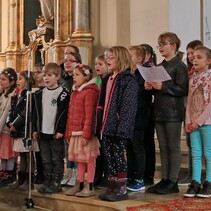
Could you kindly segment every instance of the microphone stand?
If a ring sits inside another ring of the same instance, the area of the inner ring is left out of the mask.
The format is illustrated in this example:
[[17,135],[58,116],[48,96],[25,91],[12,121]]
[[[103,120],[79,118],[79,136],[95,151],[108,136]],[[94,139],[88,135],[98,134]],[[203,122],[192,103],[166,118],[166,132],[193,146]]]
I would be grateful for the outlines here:
[[31,165],[32,157],[32,97],[31,93],[32,89],[30,69],[31,69],[31,58],[32,60],[31,53],[32,47],[34,43],[33,41],[32,43],[29,50],[28,65],[27,85],[27,91],[26,110],[25,129],[25,135],[23,140],[25,149],[29,150],[29,165],[28,169],[29,175],[29,185],[28,198],[25,198],[25,206],[28,208],[34,208],[34,203],[32,199],[32,193],[31,195],[32,187],[32,179],[31,175],[32,171],[32,163]]

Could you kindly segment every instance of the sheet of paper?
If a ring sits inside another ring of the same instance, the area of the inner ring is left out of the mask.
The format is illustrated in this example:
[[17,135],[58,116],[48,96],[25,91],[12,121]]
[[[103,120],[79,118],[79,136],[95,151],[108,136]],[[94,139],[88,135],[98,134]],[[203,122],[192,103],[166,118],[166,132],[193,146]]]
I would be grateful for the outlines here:
[[146,82],[147,81],[154,81],[161,82],[169,80],[171,80],[171,78],[163,66],[144,67],[140,65],[137,65],[137,67],[140,73]]

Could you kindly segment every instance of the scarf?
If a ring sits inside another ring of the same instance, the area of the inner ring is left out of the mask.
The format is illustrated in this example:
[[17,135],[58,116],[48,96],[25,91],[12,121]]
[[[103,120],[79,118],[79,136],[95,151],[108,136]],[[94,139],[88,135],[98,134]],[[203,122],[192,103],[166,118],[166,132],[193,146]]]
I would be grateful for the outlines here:
[[203,93],[204,101],[205,104],[208,104],[210,100],[210,90],[211,86],[210,88],[211,74],[211,69],[201,73],[197,71],[194,71],[193,76],[193,82],[191,86],[191,87],[193,90],[193,91],[199,87],[201,85],[203,89]]

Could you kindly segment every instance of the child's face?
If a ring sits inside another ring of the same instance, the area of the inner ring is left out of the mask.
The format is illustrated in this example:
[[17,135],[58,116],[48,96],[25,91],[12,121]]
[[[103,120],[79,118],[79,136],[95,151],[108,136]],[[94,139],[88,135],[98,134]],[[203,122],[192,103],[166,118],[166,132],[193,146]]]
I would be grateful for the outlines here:
[[100,76],[106,73],[108,69],[107,64],[103,61],[102,60],[97,58],[96,60],[95,58],[95,70],[97,75]]
[[64,58],[64,68],[66,72],[68,72],[69,75],[72,75],[73,74],[73,70],[75,66],[77,63],[77,61],[76,61],[74,56],[70,54],[66,54]]
[[76,68],[75,70],[74,68],[73,75],[73,80],[75,87],[75,88],[79,88],[80,86],[86,82],[87,82],[87,76],[85,76]]
[[49,71],[47,71],[43,74],[43,78],[44,84],[47,88],[52,89],[57,88],[58,86],[58,80],[60,79],[60,75],[58,76],[54,74]]
[[17,87],[20,91],[21,91],[25,89],[26,89],[27,85],[27,81],[24,76],[23,76],[19,74],[18,73],[17,83],[16,81]]
[[133,65],[136,66],[137,64],[141,64],[143,59],[141,56],[137,56],[136,51],[137,50],[129,50],[130,55],[131,59]]
[[113,55],[114,54],[108,51],[106,54],[105,58],[107,61],[108,70],[112,72],[118,71],[117,62],[117,58]]
[[187,51],[187,55],[189,62],[193,64],[193,59],[194,49],[190,48],[188,48]]
[[14,82],[10,82],[8,77],[3,74],[1,74],[0,77],[0,86],[2,90],[2,91],[6,89],[7,89],[12,86]]
[[160,53],[164,58],[168,58],[176,55],[176,45],[175,43],[171,43],[169,39],[165,38],[167,39],[163,39],[158,42],[158,46],[157,46]]
[[33,72],[34,72],[35,75],[38,83],[41,83],[43,80],[42,68],[40,67],[35,67]]
[[193,63],[195,70],[202,72],[207,70],[208,68],[208,66],[210,63],[211,62],[209,58],[208,60],[206,53],[202,50],[195,50],[193,54]]

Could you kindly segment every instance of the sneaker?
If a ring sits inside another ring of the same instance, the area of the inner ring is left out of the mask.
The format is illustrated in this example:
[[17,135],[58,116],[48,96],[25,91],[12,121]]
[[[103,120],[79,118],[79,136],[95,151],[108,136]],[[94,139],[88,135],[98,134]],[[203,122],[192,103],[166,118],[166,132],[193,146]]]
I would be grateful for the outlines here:
[[192,177],[189,175],[186,176],[186,177],[178,181],[178,185],[181,186],[186,186],[190,185],[190,184],[192,181]]
[[62,180],[61,181],[61,185],[66,185],[70,179],[72,175],[72,169],[71,168],[67,168],[66,172],[65,172]]
[[189,187],[186,193],[182,195],[185,197],[194,197],[199,193],[201,188],[201,184],[197,182],[194,180],[193,180],[189,186]]
[[137,192],[138,191],[145,190],[144,181],[142,180],[137,180],[135,179],[133,183],[131,183],[128,187],[127,185],[127,190]]
[[72,169],[72,176],[66,184],[69,186],[74,186],[76,182],[77,178],[77,173],[78,175],[77,169]]
[[4,187],[11,183],[12,183],[16,180],[15,179],[12,174],[6,173],[5,173],[3,177],[0,178],[0,187]]
[[197,197],[207,198],[211,197],[211,183],[207,181],[206,180],[203,184],[203,187],[197,195]]

